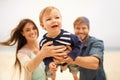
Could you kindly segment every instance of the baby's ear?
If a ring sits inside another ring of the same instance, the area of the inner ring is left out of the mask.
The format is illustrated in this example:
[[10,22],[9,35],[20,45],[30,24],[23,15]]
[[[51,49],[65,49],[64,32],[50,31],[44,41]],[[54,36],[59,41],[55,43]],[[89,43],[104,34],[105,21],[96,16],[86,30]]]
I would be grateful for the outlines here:
[[41,23],[40,26],[43,28],[41,29],[45,29],[43,24]]
[[43,25],[44,24],[40,23],[40,26],[43,27]]

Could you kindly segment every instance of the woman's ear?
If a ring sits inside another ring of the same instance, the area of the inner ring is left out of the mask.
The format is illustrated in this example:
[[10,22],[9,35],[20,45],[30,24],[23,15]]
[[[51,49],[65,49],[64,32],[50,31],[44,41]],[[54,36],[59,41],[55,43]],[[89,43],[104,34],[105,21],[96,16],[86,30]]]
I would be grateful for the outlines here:
[[23,30],[21,33],[22,36],[24,36]]

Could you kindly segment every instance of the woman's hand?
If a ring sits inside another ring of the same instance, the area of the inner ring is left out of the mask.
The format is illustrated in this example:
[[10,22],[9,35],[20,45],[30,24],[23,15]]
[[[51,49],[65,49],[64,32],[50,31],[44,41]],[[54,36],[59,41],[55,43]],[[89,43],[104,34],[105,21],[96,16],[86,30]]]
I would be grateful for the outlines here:
[[49,46],[54,43],[51,41],[46,43],[45,43],[41,49],[41,51],[40,49],[41,53],[45,56],[43,57],[48,57],[61,56],[66,55],[65,51],[66,49],[66,47],[64,46]]

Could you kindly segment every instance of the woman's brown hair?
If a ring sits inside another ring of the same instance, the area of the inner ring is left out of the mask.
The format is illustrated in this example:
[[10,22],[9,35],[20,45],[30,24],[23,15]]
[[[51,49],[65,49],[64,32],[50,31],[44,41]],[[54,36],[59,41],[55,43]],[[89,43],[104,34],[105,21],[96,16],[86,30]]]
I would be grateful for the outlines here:
[[[21,33],[23,31],[23,29],[27,23],[32,23],[34,25],[35,29],[37,29],[37,31],[38,33],[37,34],[39,36],[39,32],[38,29],[35,23],[31,19],[22,19],[19,23],[16,28],[15,28],[11,32],[10,38],[7,41],[4,41],[4,42],[0,42],[0,45],[5,45],[5,46],[12,46],[16,44],[17,45],[17,48],[16,48],[16,60],[15,60],[15,67],[16,65],[19,65],[19,69],[21,74],[21,64],[20,64],[20,61],[18,60],[17,55],[19,49],[20,50],[27,43],[26,38]],[[16,43],[17,43],[17,44]]]

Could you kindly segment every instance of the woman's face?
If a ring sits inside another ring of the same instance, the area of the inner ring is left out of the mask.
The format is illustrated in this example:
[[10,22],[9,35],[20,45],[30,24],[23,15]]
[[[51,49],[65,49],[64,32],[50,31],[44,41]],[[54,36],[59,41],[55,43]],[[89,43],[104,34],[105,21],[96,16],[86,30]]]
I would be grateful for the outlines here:
[[79,24],[81,25],[76,25],[74,28],[75,35],[76,35],[80,38],[81,38],[82,41],[85,40],[86,37],[88,36],[89,30],[88,26],[84,24]]
[[34,25],[32,23],[28,23],[24,26],[22,34],[26,39],[28,43],[28,41],[33,41],[37,39],[38,35],[38,32]]

